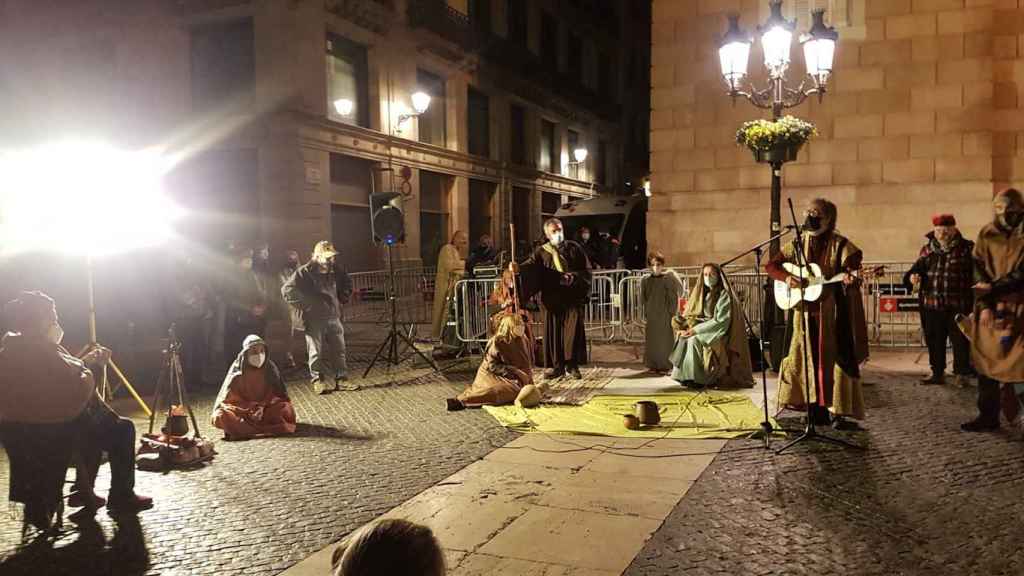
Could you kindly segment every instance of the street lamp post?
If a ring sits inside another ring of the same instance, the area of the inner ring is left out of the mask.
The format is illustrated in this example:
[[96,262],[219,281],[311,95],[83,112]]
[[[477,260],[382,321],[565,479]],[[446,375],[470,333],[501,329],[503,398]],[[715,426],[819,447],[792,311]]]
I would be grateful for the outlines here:
[[[770,16],[758,30],[763,50],[765,67],[768,73],[767,85],[760,89],[754,87],[747,75],[748,64],[752,39],[739,28],[739,14],[728,15],[729,27],[720,45],[719,52],[721,71],[727,86],[727,94],[735,100],[740,95],[757,107],[771,110],[774,121],[780,118],[783,110],[800,105],[812,94],[823,98],[832,69],[838,32],[824,24],[824,9],[814,10],[811,29],[799,39],[803,49],[807,75],[796,88],[788,87],[786,74],[790,61],[790,54],[795,22],[786,20],[782,14],[782,0],[770,0]],[[774,157],[769,160],[772,171],[770,235],[775,237],[781,230],[781,170],[786,158]],[[778,238],[771,243],[770,253],[777,253],[780,244]]]

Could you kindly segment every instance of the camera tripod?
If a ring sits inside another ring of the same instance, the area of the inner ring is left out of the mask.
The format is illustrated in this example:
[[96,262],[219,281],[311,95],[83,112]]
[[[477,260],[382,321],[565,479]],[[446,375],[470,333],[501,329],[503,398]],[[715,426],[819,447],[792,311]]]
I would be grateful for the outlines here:
[[402,360],[399,350],[400,341],[410,348],[436,371],[440,370],[439,366],[429,357],[416,347],[408,335],[398,328],[395,273],[393,258],[393,247],[392,243],[387,243],[387,256],[389,277],[387,297],[389,303],[390,321],[390,329],[388,334],[377,350],[369,365],[363,375],[365,379],[380,359],[390,366],[398,366]]

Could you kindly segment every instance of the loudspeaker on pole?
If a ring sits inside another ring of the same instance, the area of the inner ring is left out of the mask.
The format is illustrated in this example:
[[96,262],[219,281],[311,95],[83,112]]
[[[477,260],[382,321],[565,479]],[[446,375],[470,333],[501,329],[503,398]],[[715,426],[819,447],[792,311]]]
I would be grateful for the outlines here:
[[401,194],[392,192],[370,193],[370,206],[372,238],[375,243],[389,245],[397,244],[405,241],[404,216],[401,207]]

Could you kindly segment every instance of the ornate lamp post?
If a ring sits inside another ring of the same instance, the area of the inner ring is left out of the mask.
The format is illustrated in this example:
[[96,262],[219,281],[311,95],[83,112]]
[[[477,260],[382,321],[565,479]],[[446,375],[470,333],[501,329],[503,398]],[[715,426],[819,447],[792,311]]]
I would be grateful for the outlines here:
[[[763,50],[765,66],[768,72],[767,85],[761,89],[755,88],[747,77],[748,64],[752,39],[739,28],[739,14],[729,14],[729,28],[720,45],[719,54],[721,69],[730,97],[743,96],[758,108],[770,109],[774,120],[780,118],[784,109],[797,106],[816,93],[819,99],[823,98],[832,68],[838,33],[824,24],[824,9],[814,10],[811,29],[799,39],[803,49],[807,75],[796,88],[787,86],[786,73],[788,69],[795,22],[786,20],[782,15],[782,0],[770,0],[770,16],[758,30]],[[784,162],[794,159],[796,150],[780,151],[774,154],[766,154],[758,160],[772,165],[771,236],[777,235],[781,230],[781,169]],[[774,240],[771,246],[771,254],[779,249],[779,240]]]

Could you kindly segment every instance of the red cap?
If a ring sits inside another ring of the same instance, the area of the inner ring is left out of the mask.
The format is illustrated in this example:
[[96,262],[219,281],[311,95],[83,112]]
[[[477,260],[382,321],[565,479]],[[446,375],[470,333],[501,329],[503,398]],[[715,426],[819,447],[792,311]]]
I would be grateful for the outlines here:
[[933,226],[955,226],[956,224],[955,217],[951,214],[937,214],[932,216],[932,222]]

